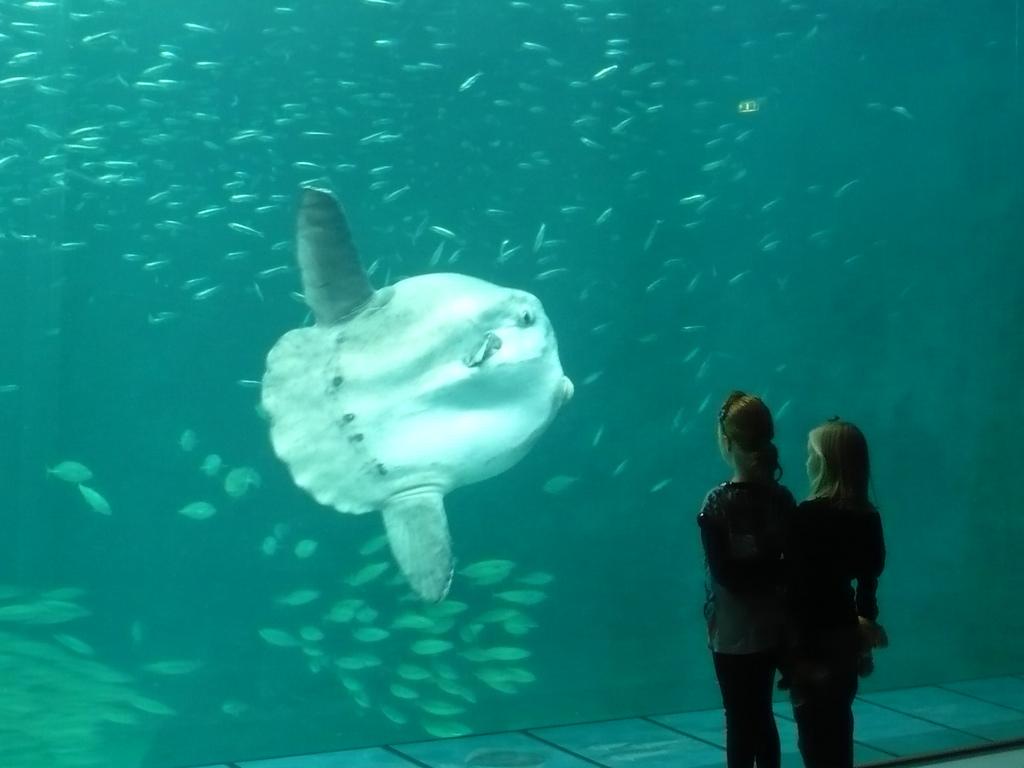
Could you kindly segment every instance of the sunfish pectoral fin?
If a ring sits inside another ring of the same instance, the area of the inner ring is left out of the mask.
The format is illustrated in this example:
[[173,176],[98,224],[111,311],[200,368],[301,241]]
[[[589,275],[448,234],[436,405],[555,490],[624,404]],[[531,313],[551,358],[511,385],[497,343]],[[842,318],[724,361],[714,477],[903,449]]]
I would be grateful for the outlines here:
[[501,338],[494,332],[488,332],[481,343],[471,354],[466,357],[464,361],[467,367],[478,367],[488,360],[495,352],[501,348],[502,342]]
[[442,494],[435,490],[404,494],[391,498],[383,508],[383,517],[390,548],[394,557],[413,590],[426,601],[439,602],[445,598],[452,582],[453,572],[450,538]]

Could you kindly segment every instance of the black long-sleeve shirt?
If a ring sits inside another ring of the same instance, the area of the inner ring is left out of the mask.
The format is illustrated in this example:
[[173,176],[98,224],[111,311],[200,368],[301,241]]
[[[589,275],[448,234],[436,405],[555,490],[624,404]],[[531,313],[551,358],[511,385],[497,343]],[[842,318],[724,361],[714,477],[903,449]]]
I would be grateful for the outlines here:
[[[856,627],[858,615],[874,620],[878,617],[877,585],[885,563],[885,548],[880,515],[874,508],[853,508],[825,499],[812,499],[798,505],[790,522],[786,545],[787,579],[787,612],[797,646],[808,651],[818,650],[835,632]],[[854,579],[858,583],[855,591],[851,584]]]
[[795,507],[795,501],[787,489],[775,483],[729,482],[714,488],[707,497],[697,518],[706,559],[706,598],[704,610],[708,625],[709,647],[719,653],[753,653],[771,650],[777,645],[783,617],[781,597],[785,576],[783,553],[787,523]]

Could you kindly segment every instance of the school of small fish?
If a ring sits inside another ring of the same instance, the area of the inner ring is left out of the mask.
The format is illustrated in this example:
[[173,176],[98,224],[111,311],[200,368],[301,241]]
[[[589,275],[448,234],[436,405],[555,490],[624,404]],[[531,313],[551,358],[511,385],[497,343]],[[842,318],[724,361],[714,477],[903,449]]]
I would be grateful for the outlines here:
[[[63,460],[46,470],[48,475],[76,487],[89,508],[103,515],[113,515],[110,503],[100,492],[85,483],[93,481],[94,473],[87,465],[75,460]],[[260,473],[251,466],[236,466],[226,472],[222,485],[223,492],[232,500],[240,499],[261,486],[262,480]],[[178,514],[190,519],[199,521],[209,519],[217,513],[217,507],[207,500],[194,500],[186,503],[177,510]],[[203,474],[211,478],[216,478],[225,465],[222,459],[218,454],[209,454],[197,468]],[[195,430],[187,429],[182,432],[178,442],[183,452],[192,452],[198,444],[199,438]],[[309,557],[316,550],[316,542],[307,541],[296,544],[296,556],[302,558]]]
[[257,629],[257,634],[267,646],[297,652],[310,673],[332,675],[359,709],[379,715],[399,727],[417,727],[434,738],[460,737],[473,732],[472,711],[485,704],[490,693],[515,694],[538,679],[525,665],[533,653],[518,642],[538,626],[525,609],[547,600],[547,593],[538,588],[552,583],[552,575],[542,571],[519,573],[516,562],[499,559],[477,561],[458,569],[468,586],[464,601],[455,597],[438,604],[421,604],[409,599],[408,585],[387,558],[385,536],[378,536],[365,542],[358,550],[360,556],[371,560],[341,580],[345,590],[329,596],[320,588],[297,588],[274,597],[277,619],[273,625]]
[[[91,612],[82,602],[83,590],[70,586],[39,592],[0,583],[0,765],[10,768],[44,765],[53,768],[102,768],[109,765],[110,738],[127,738],[130,733],[144,734],[154,731],[160,720],[174,715],[176,711],[144,691],[138,674],[130,674],[100,661],[95,647],[74,628],[89,619]],[[182,674],[192,670],[195,662],[165,661],[142,666],[141,671],[162,674]]]
[[[379,535],[363,543],[353,555],[367,562],[339,580],[341,594],[327,594],[322,587],[296,587],[273,596],[275,623],[255,630],[253,634],[269,647],[298,650],[309,673],[333,675],[358,709],[375,712],[397,727],[408,725],[438,739],[472,734],[472,710],[491,693],[514,695],[537,680],[536,675],[525,666],[533,654],[520,641],[539,626],[526,610],[545,601],[554,575],[544,571],[521,571],[515,562],[503,559],[482,560],[460,567],[459,574],[466,580],[466,600],[452,599],[432,606],[408,601],[408,583],[396,572],[387,552],[386,536]],[[50,599],[28,605],[0,606],[0,620],[28,625],[58,623],[88,616],[88,611],[51,593]],[[82,490],[97,476],[84,462],[66,458],[45,470],[54,480],[77,487],[93,510],[110,516],[110,505],[97,492],[94,500]],[[320,544],[311,538],[292,540],[288,524],[278,523],[259,548],[264,556],[275,556],[287,546],[297,562],[316,555]],[[262,484],[257,469],[243,464],[227,471],[221,489],[230,503]],[[155,677],[199,674],[206,664],[200,659],[167,658],[143,662],[138,669]],[[207,500],[186,502],[176,513],[192,521],[205,521],[217,514],[217,507]],[[53,638],[66,649],[91,657],[96,653],[87,640],[72,635],[57,635]],[[178,446],[186,457],[194,456],[202,441],[198,430],[188,428],[179,435]],[[235,698],[222,703],[221,712],[238,718],[251,706]],[[210,481],[218,480],[223,463],[218,456],[216,471],[208,471],[209,456],[194,469]],[[173,715],[170,708],[151,701],[148,712]],[[551,493],[564,491],[573,481],[557,478]],[[133,645],[141,644],[141,626],[132,627]]]

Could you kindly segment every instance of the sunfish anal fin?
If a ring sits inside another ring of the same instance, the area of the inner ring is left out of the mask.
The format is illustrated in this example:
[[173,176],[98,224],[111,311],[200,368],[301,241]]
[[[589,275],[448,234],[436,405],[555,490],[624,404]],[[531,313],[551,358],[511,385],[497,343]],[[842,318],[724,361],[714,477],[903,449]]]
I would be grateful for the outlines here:
[[450,538],[442,494],[432,489],[397,495],[389,499],[382,511],[387,537],[394,557],[413,590],[426,601],[439,602],[445,598],[452,583],[453,569]]

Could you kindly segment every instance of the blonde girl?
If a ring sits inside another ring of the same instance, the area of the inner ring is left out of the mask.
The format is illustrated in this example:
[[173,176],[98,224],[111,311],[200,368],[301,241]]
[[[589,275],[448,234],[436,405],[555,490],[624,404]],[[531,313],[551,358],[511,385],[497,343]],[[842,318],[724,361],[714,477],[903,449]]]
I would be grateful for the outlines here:
[[870,465],[867,441],[856,425],[835,418],[809,432],[806,464],[811,496],[798,506],[791,522],[785,550],[787,565],[787,609],[792,645],[790,652],[791,696],[799,734],[799,744],[806,768],[853,768],[853,703],[860,675],[871,673],[870,649],[888,643],[884,631],[878,624],[877,585],[885,563],[885,548],[880,515],[869,498]]

